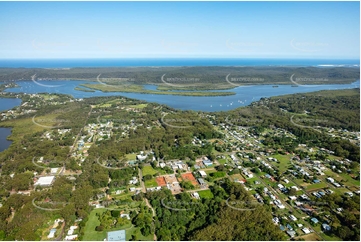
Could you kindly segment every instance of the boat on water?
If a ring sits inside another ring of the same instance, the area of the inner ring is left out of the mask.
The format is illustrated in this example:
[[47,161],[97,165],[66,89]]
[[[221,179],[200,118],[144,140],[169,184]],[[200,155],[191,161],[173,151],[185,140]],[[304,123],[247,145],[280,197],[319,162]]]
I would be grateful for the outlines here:
[[275,85],[271,87],[276,88],[279,87],[277,86],[279,85]]

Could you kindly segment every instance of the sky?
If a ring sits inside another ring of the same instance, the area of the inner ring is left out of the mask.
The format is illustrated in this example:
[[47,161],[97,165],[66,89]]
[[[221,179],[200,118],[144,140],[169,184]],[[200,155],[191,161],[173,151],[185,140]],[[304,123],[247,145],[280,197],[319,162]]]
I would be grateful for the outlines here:
[[300,58],[360,59],[360,2],[354,2],[0,2],[0,59],[43,58],[166,58],[171,57],[206,58]]

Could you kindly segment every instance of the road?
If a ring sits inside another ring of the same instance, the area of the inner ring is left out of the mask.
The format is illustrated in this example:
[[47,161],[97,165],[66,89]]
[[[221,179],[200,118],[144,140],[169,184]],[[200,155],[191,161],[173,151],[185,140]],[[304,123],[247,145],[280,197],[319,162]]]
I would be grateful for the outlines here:
[[[142,192],[145,194],[146,193],[146,189],[143,179],[142,170],[140,169],[138,169],[138,177],[142,188]],[[156,214],[154,209],[150,204],[147,198],[143,197],[145,198],[143,198],[146,204],[152,211],[153,222],[153,226],[154,226],[154,222]],[[154,241],[157,241],[157,237],[155,233],[154,233],[153,237]]]

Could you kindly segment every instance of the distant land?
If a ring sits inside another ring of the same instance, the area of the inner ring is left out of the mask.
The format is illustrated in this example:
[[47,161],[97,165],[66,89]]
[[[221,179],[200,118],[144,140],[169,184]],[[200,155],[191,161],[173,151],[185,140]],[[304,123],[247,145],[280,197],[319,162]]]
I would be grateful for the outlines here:
[[86,87],[93,89],[104,91],[108,91],[115,88],[121,90],[128,89],[137,89],[139,86],[148,84],[157,85],[158,90],[166,91],[173,90],[215,90],[230,89],[236,86],[253,85],[293,85],[348,84],[360,79],[359,67],[309,67],[253,66],[241,67],[219,66],[198,66],[196,67],[121,67],[87,68],[54,68],[50,69],[40,68],[0,68],[0,81],[31,80],[32,75],[36,75],[37,80],[60,80],[67,79],[92,81],[96,84],[87,84]]

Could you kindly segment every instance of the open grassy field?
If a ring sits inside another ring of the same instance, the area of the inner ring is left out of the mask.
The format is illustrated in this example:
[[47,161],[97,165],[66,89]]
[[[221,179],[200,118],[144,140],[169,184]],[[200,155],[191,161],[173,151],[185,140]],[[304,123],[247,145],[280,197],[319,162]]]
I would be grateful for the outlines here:
[[202,198],[209,198],[209,199],[214,197],[212,192],[209,190],[201,190],[203,191],[198,191],[199,196]]
[[327,182],[321,182],[319,183],[315,183],[308,186],[306,188],[307,191],[310,191],[318,189],[326,188],[329,186],[325,183]]
[[127,160],[136,160],[136,154],[126,154],[125,156]]
[[296,238],[299,239],[303,239],[305,241],[321,241],[322,239],[315,233],[310,233],[312,234],[303,235]]
[[226,159],[218,159],[218,161],[219,163],[224,165],[225,163],[226,165],[227,161]]
[[142,109],[148,106],[148,104],[139,104],[135,105],[130,105],[127,107],[131,108],[135,108]]
[[273,158],[275,158],[281,163],[273,162],[271,163],[281,171],[279,172],[285,172],[290,164],[291,164],[290,160],[292,156],[290,155],[283,155],[277,154],[279,155],[274,155]]
[[240,174],[234,174],[232,176],[231,174],[231,178],[233,179],[234,182],[235,179],[240,180],[246,179]]
[[142,168],[142,172],[143,176],[148,175],[153,175],[157,173],[159,173],[151,166],[145,166]]
[[[96,226],[100,225],[100,220],[99,222],[97,215],[96,217],[96,213],[102,213],[107,209],[95,209],[89,214],[89,218],[86,224],[85,229],[83,240],[86,241],[103,241],[105,240],[107,235],[107,231],[103,231],[99,232],[95,230]],[[109,231],[122,230],[126,230],[126,240],[130,240],[132,235],[137,232],[138,239],[141,240],[152,240],[152,235],[145,237],[141,235],[140,231],[135,228],[133,224],[127,224],[123,226],[118,228],[109,230]]]
[[156,183],[156,178],[151,178],[153,179],[144,182],[145,186],[148,188],[153,187],[157,187],[158,185],[157,181]]
[[101,213],[105,211],[107,209],[94,209],[89,215],[88,221],[87,222],[85,226],[85,228],[83,240],[88,241],[103,241],[106,237],[106,232],[104,231],[99,232],[95,230],[96,226],[100,225],[100,220],[99,222],[97,215],[96,217],[96,213]]
[[342,183],[343,183],[348,186],[360,186],[360,180],[353,179],[349,174],[343,173],[339,173],[341,174],[336,173],[329,169],[324,172],[327,176],[331,177],[337,181],[337,182],[341,182],[341,180],[343,180]]

